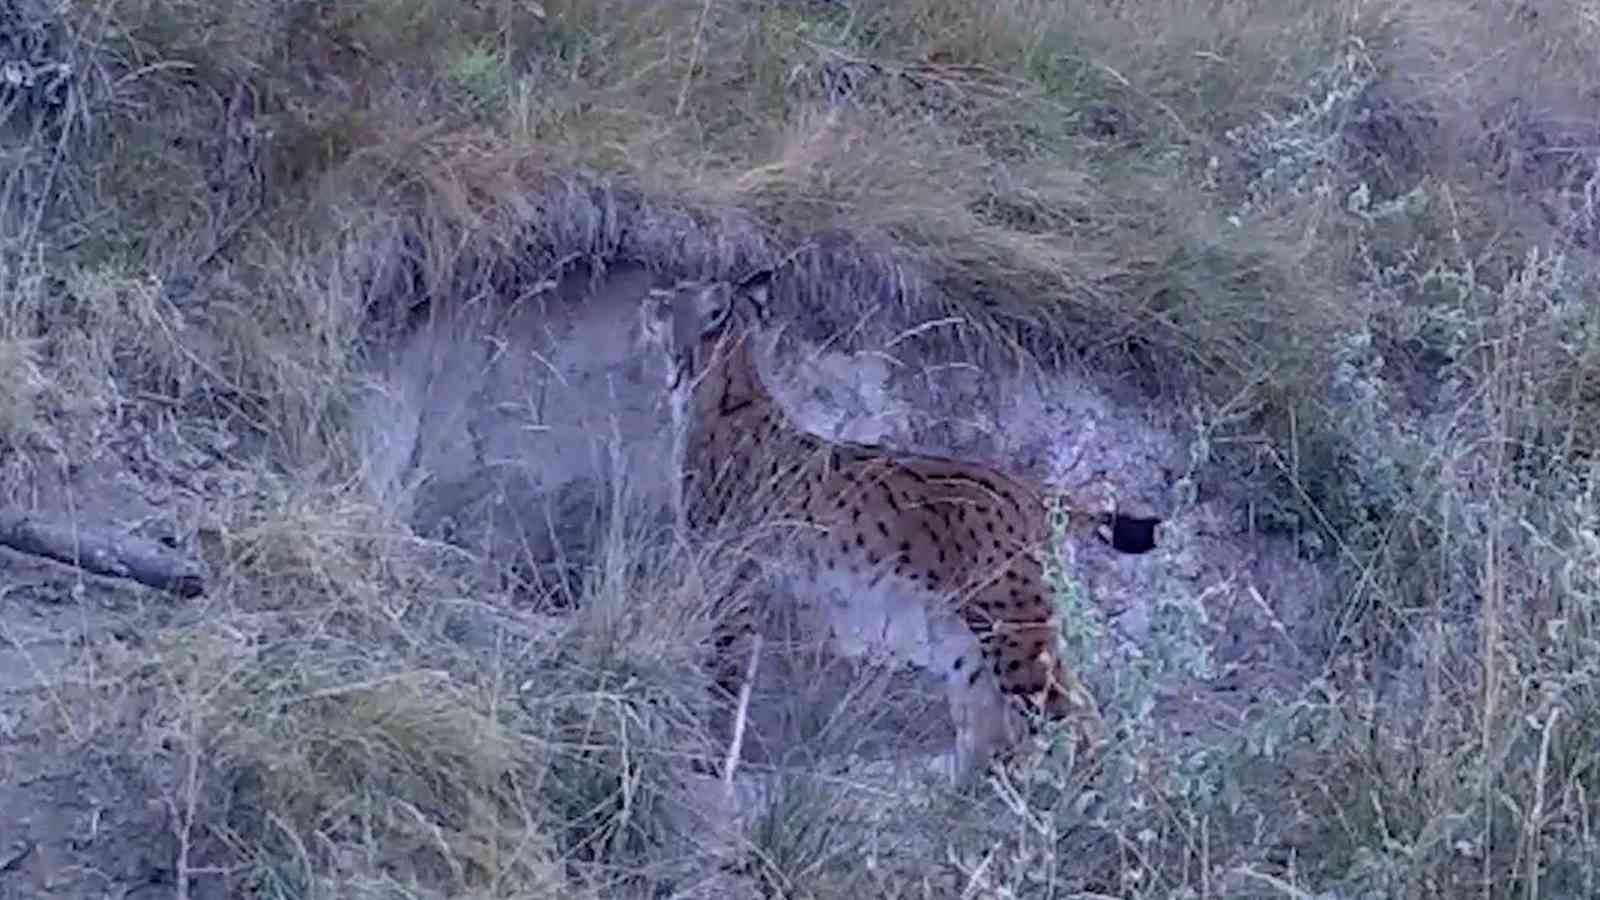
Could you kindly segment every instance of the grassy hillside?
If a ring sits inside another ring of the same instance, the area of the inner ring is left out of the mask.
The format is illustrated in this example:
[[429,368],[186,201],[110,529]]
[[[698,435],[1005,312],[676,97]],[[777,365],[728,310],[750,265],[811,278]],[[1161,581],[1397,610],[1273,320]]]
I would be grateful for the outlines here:
[[[620,487],[588,576],[555,604],[574,611],[492,655],[442,636],[445,612],[495,606],[447,547],[420,538],[362,490],[349,410],[375,330],[429,293],[489,294],[538,279],[559,261],[636,262],[680,275],[732,273],[814,243],[799,265],[855,274],[793,298],[823,330],[881,304],[891,326],[956,313],[971,326],[927,343],[928,354],[1079,365],[1186,415],[1195,493],[1227,496],[1343,578],[1325,677],[1187,758],[1147,758],[1088,777],[1041,771],[1008,802],[938,797],[923,805],[798,782],[741,848],[735,881],[783,897],[1408,897],[1600,895],[1595,820],[1599,609],[1600,269],[1600,18],[1590,2],[1410,2],[922,0],[465,0],[15,0],[0,10],[0,478],[10,507],[59,511],[89,501],[59,487],[117,453],[218,568],[206,606],[185,611],[129,593],[115,627],[88,629],[61,676],[23,678],[0,737],[114,774],[129,808],[150,808],[163,875],[185,896],[692,896],[713,855],[673,836],[679,759],[706,746],[701,606],[724,573],[653,536]],[[5,614],[0,638],[32,666],[23,624]]]

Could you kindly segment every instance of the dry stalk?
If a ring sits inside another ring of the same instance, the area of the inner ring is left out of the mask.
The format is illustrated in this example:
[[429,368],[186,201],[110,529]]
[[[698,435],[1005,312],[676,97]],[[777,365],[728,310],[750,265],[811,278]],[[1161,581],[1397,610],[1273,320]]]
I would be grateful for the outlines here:
[[733,809],[734,791],[734,778],[737,765],[742,756],[742,746],[750,699],[762,644],[762,637],[758,634],[752,636],[750,654],[744,680],[740,688],[732,731],[732,736],[723,769],[723,787],[728,809]]

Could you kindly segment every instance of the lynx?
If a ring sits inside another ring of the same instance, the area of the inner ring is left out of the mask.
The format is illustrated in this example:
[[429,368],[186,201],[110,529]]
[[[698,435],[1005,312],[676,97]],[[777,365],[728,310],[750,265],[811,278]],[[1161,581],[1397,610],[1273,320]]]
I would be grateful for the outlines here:
[[[1045,720],[1069,720],[1081,741],[1093,740],[1102,727],[1097,702],[1059,652],[1059,623],[1044,569],[1052,541],[1051,498],[1039,489],[984,465],[870,445],[827,440],[796,427],[762,379],[751,347],[765,327],[771,272],[759,272],[740,281],[681,282],[672,289],[651,291],[642,308],[642,338],[665,355],[674,423],[674,508],[684,534],[703,537],[714,528],[752,534],[763,528],[781,528],[756,557],[759,565],[786,564],[843,600],[827,606],[826,637],[847,656],[872,655],[909,661],[942,675],[956,734],[953,774],[958,783],[985,768]],[[1143,553],[1153,548],[1158,520],[1069,509],[1067,522],[1095,531],[1119,553]],[[756,632],[754,611],[746,607],[720,624],[713,641],[713,672],[720,687],[735,693],[744,673],[745,642]]]

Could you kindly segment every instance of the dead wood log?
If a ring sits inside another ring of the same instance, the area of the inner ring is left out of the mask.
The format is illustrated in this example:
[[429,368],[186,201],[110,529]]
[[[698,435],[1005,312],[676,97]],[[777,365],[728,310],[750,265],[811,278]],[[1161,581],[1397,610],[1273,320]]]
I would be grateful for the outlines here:
[[55,521],[37,514],[0,510],[0,545],[21,553],[50,559],[97,575],[131,580],[156,589],[170,591],[184,597],[197,596],[205,591],[204,563],[161,543],[114,532],[109,529]]

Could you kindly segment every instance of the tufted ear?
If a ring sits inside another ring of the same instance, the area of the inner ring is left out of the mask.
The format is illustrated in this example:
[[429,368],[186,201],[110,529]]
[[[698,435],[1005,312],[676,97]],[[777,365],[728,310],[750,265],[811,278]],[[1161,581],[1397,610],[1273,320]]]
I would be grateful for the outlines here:
[[670,346],[669,341],[676,336],[671,333],[674,326],[674,291],[651,288],[640,305],[640,345],[648,345],[652,344],[664,347]]
[[769,318],[769,304],[771,283],[774,276],[774,269],[766,268],[748,274],[739,280],[734,289],[738,298],[744,300],[750,304],[759,323],[766,324]]
[[680,303],[677,312],[679,317],[674,326],[681,347],[716,337],[725,327],[732,312],[733,302],[731,286],[724,282],[719,281],[692,286],[686,303]]

